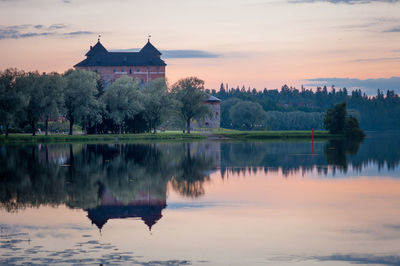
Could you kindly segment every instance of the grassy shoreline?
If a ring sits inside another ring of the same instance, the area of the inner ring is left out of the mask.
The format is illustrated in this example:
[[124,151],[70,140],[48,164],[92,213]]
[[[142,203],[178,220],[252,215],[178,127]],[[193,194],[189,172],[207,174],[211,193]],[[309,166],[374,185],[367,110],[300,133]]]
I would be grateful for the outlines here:
[[33,136],[30,134],[10,134],[7,138],[3,135],[0,136],[0,143],[14,143],[19,142],[26,143],[30,142],[39,143],[49,143],[72,142],[117,142],[140,141],[182,141],[201,140],[207,138],[199,134],[168,133],[160,133],[156,134],[148,133],[143,133],[141,134],[109,134],[87,135],[69,135],[57,134],[45,136],[46,135],[39,135]]
[[[225,130],[219,131],[217,130],[213,132],[213,136],[219,136],[222,138],[237,140],[257,140],[280,139],[310,139],[311,141],[312,135],[312,131],[298,131],[300,130],[294,131],[223,131]],[[323,131],[317,130],[319,131],[314,131],[314,139],[321,139],[336,138],[341,136],[331,134],[327,131]]]
[[[148,133],[138,134],[115,134],[93,135],[51,135],[47,136],[43,135],[32,136],[29,134],[11,134],[7,137],[4,135],[0,135],[0,143],[34,143],[87,142],[124,142],[147,141],[198,141],[206,139],[217,140],[260,140],[283,139],[311,139],[312,135],[312,131],[238,131],[234,130],[218,129],[211,132],[196,132],[189,134],[185,134],[181,132],[162,132],[155,134]],[[333,135],[326,131],[314,131],[314,139],[327,139],[339,136]]]

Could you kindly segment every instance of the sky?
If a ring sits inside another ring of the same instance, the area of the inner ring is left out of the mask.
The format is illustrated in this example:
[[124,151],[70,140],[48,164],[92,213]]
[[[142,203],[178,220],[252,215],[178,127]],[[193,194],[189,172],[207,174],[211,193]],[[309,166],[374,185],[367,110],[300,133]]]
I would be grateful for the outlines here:
[[35,70],[42,72],[63,72],[82,60],[90,45],[94,45],[101,33],[101,42],[109,50],[139,49],[147,42],[147,36],[151,34],[151,42],[161,51],[168,66],[166,75],[170,85],[183,77],[196,76],[204,80],[207,88],[218,90],[222,81],[230,87],[243,86],[259,89],[278,89],[283,85],[313,87],[320,85],[353,88],[360,88],[370,95],[375,95],[378,88],[385,90],[390,89],[400,93],[400,0],[150,0],[146,1],[130,0],[0,0],[0,71],[11,66],[28,71]]

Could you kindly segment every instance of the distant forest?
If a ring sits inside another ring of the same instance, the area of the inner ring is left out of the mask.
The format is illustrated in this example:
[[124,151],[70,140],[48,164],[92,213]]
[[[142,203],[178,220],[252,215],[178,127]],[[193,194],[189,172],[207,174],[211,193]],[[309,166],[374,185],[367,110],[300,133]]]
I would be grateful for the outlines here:
[[392,90],[378,90],[376,96],[368,96],[360,90],[354,90],[350,94],[346,88],[336,89],[333,85],[329,90],[326,86],[318,87],[315,91],[302,87],[300,90],[286,85],[282,86],[281,90],[275,89],[259,91],[255,89],[245,88],[246,86],[227,89],[228,85],[221,84],[219,91],[213,90],[206,90],[206,92],[221,99],[221,127],[226,128],[236,128],[231,120],[230,110],[232,106],[242,101],[258,103],[267,114],[266,128],[272,130],[323,129],[323,117],[327,108],[331,108],[338,103],[346,102],[349,114],[359,119],[361,128],[365,130],[400,130],[400,97]]

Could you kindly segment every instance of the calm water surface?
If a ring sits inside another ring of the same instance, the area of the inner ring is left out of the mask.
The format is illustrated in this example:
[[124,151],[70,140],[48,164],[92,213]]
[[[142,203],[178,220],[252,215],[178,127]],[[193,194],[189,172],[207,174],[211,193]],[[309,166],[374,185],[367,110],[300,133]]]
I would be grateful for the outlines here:
[[193,143],[4,145],[0,147],[0,264],[59,264],[192,265],[342,265],[354,264],[400,265],[400,134],[371,134],[361,143],[351,143],[338,140],[315,142],[313,151],[311,142],[199,142]]

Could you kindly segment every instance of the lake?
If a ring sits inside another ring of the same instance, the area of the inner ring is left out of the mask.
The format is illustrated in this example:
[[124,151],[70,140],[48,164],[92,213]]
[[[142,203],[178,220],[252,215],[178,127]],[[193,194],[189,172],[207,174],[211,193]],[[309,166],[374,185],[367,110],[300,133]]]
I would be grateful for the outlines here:
[[209,141],[184,143],[100,144],[25,144],[0,146],[0,264],[36,264],[173,265],[344,265],[355,264],[400,265],[400,135],[396,133],[370,133],[362,143],[339,140],[318,141],[313,144],[309,141],[226,142]]

